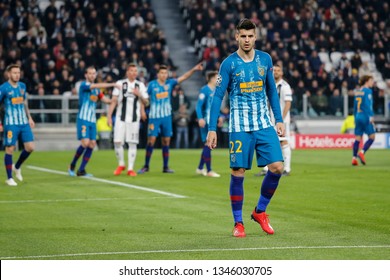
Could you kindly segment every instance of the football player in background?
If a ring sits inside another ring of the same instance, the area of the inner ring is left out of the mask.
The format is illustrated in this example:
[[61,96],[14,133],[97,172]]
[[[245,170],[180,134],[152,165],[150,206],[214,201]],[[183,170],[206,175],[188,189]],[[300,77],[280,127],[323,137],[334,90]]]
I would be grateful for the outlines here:
[[[98,100],[108,104],[112,101],[100,91],[100,88],[120,87],[114,83],[94,83],[97,76],[97,73],[95,67],[91,66],[86,69],[85,76],[86,80],[81,82],[78,90],[79,98],[79,111],[77,117],[77,136],[80,141],[80,145],[77,149],[72,161],[69,167],[68,172],[70,176],[93,176],[86,172],[85,168],[92,154],[93,150],[96,145],[96,137],[97,133],[96,128],[96,104]],[[75,172],[75,168],[78,160],[83,154],[82,161],[76,173]]]
[[[373,102],[372,87],[374,83],[374,78],[370,75],[363,75],[359,81],[360,89],[356,90],[355,89],[354,100],[355,132],[355,141],[353,145],[353,152],[352,165],[356,166],[358,165],[357,156],[361,162],[364,166],[366,163],[365,154],[373,143],[375,139],[374,115],[373,108]],[[368,140],[364,144],[363,149],[358,153],[360,143],[365,132],[368,136]]]
[[115,107],[117,107],[115,120],[114,135],[114,146],[116,157],[118,161],[118,166],[114,172],[114,175],[120,175],[122,171],[126,169],[124,158],[124,150],[123,146],[126,142],[128,145],[128,158],[127,175],[134,177],[138,174],[134,170],[134,163],[136,158],[137,146],[139,139],[140,119],[146,120],[145,106],[148,106],[149,102],[148,95],[144,84],[136,79],[138,73],[137,66],[133,63],[128,65],[126,74],[127,78],[120,80],[116,83],[121,89],[114,89],[113,94],[108,112],[108,125],[112,127],[112,115]]
[[171,103],[172,91],[175,86],[189,78],[197,71],[201,71],[203,67],[201,62],[176,79],[168,79],[168,68],[164,65],[160,65],[157,74],[157,79],[149,82],[147,91],[149,96],[150,104],[148,132],[148,139],[146,149],[144,166],[138,171],[138,174],[143,174],[149,171],[149,166],[155,143],[157,137],[161,134],[163,161],[163,173],[174,173],[174,171],[169,168],[169,147],[172,134],[172,110]]
[[[206,144],[206,140],[208,131],[208,127],[211,105],[211,104],[215,89],[218,72],[212,71],[207,74],[207,84],[202,87],[199,94],[196,108],[196,112],[202,141],[204,144],[202,152],[201,157],[196,173],[202,175],[210,177],[220,177],[220,174],[214,172],[211,168],[211,150]],[[204,165],[206,165],[206,170],[204,169]]]
[[[8,81],[4,83],[0,86],[0,100],[4,105],[4,117],[2,130],[4,131],[4,144],[5,148],[4,161],[7,177],[6,184],[10,186],[17,186],[17,184],[13,178],[12,172],[15,171],[15,177],[20,181],[24,181],[21,172],[21,165],[30,155],[34,149],[34,137],[32,131],[35,125],[28,108],[26,86],[23,82],[20,82],[21,72],[20,66],[16,64],[12,64],[6,67],[6,72],[8,76]],[[19,135],[24,147],[15,165],[13,165],[13,160],[12,158]]]

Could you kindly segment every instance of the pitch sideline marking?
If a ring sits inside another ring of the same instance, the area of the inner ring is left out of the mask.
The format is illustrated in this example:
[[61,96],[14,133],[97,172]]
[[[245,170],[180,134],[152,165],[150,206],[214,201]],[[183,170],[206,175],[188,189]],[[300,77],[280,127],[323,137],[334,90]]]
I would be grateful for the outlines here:
[[7,259],[29,259],[50,258],[67,257],[90,256],[113,255],[125,255],[142,254],[165,253],[181,253],[204,252],[213,252],[236,251],[249,251],[272,250],[286,250],[325,249],[347,249],[384,248],[390,248],[390,245],[358,245],[356,246],[297,246],[275,247],[246,248],[221,248],[199,249],[177,250],[158,250],[138,251],[116,252],[104,252],[86,253],[64,254],[47,255],[25,256],[1,256],[0,259],[4,260]]
[[79,202],[98,201],[102,201],[123,200],[137,200],[156,199],[163,198],[160,196],[158,197],[149,197],[137,198],[133,197],[127,198],[96,198],[76,199],[78,198],[72,199],[61,199],[41,200],[17,200],[13,201],[5,200],[0,200],[0,204],[7,204],[28,203],[48,203],[69,202]]
[[[102,179],[95,177],[80,177],[78,178],[86,179],[103,183],[107,183],[108,184],[121,186],[129,188],[134,189],[150,192],[177,198],[186,198],[186,196],[176,194],[149,188],[139,186],[125,183],[121,182]],[[67,172],[60,171],[34,166],[28,165],[27,168],[36,170],[49,173],[56,174],[65,175],[69,176]]]

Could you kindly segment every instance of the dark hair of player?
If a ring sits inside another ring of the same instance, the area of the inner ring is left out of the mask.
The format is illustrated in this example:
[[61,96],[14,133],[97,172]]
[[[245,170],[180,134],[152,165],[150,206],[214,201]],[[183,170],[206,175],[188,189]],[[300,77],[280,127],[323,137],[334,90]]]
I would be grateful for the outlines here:
[[238,23],[236,27],[237,31],[239,31],[243,29],[247,30],[256,29],[256,25],[250,20],[246,18],[242,19],[241,19],[239,23]]
[[211,71],[207,73],[206,77],[207,81],[210,81],[213,77],[217,75],[219,73],[216,71]]
[[158,72],[160,72],[162,70],[166,70],[169,68],[165,65],[161,64],[159,67]]

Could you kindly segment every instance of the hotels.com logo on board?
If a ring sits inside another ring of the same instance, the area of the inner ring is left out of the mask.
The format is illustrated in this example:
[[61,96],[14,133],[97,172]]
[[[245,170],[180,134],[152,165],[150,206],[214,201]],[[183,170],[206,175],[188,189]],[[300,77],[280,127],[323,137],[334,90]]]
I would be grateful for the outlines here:
[[298,149],[323,148],[351,148],[355,140],[355,136],[350,134],[295,134],[295,148]]

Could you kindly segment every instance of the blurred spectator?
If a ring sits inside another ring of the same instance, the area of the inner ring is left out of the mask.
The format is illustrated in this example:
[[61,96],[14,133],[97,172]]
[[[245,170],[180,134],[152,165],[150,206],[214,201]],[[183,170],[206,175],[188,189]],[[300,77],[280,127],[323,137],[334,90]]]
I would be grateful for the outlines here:
[[194,109],[190,117],[189,125],[189,138],[191,139],[190,148],[198,148],[203,147],[204,143],[202,143],[200,136],[198,123],[196,111]]
[[183,148],[187,149],[188,147],[189,149],[189,136],[188,127],[190,119],[190,114],[189,116],[186,104],[182,104],[181,106],[180,104],[179,110],[175,112],[173,120],[175,124],[176,130],[176,137],[175,148],[177,149],[181,148],[182,138],[183,140]]
[[367,61],[366,61],[359,67],[358,74],[359,72],[359,77],[361,77],[365,75],[370,75],[371,71],[370,69]]
[[349,76],[347,80],[348,84],[348,89],[351,90],[355,90],[358,85],[359,81],[358,70],[355,68],[353,68],[351,74],[352,72],[351,76]]
[[[48,102],[45,100],[39,99],[41,100],[37,100],[33,99],[35,100],[31,100],[29,105],[30,109],[46,109],[47,107],[46,103]],[[48,117],[47,118],[47,114],[41,113],[35,113],[37,114],[32,114],[32,116],[35,122],[39,123],[42,122],[46,122]],[[45,91],[44,86],[42,83],[40,83],[37,88],[37,95],[41,97],[45,95]]]
[[136,11],[134,15],[130,17],[129,22],[130,27],[134,29],[137,27],[142,27],[144,24],[144,20],[141,16],[140,12]]
[[172,93],[172,110],[173,112],[177,112],[180,109],[181,105],[185,105],[186,108],[189,109],[191,104],[189,98],[185,95],[183,89],[179,86],[181,85],[176,85]]
[[113,145],[112,144],[112,127],[107,125],[107,114],[105,113],[101,113],[100,117],[98,118],[96,122],[97,134],[97,142],[99,149],[111,149]]
[[355,52],[351,59],[351,67],[354,69],[359,69],[362,64],[362,62],[361,57],[359,52]]
[[323,116],[327,114],[328,114],[329,108],[328,109],[329,104],[328,99],[323,93],[323,91],[322,89],[318,89],[315,94],[312,94],[309,99],[313,109],[318,115]]
[[330,113],[333,115],[340,117],[344,114],[342,114],[343,110],[343,98],[340,93],[340,90],[338,89],[334,89],[333,94],[330,98],[329,105]]

